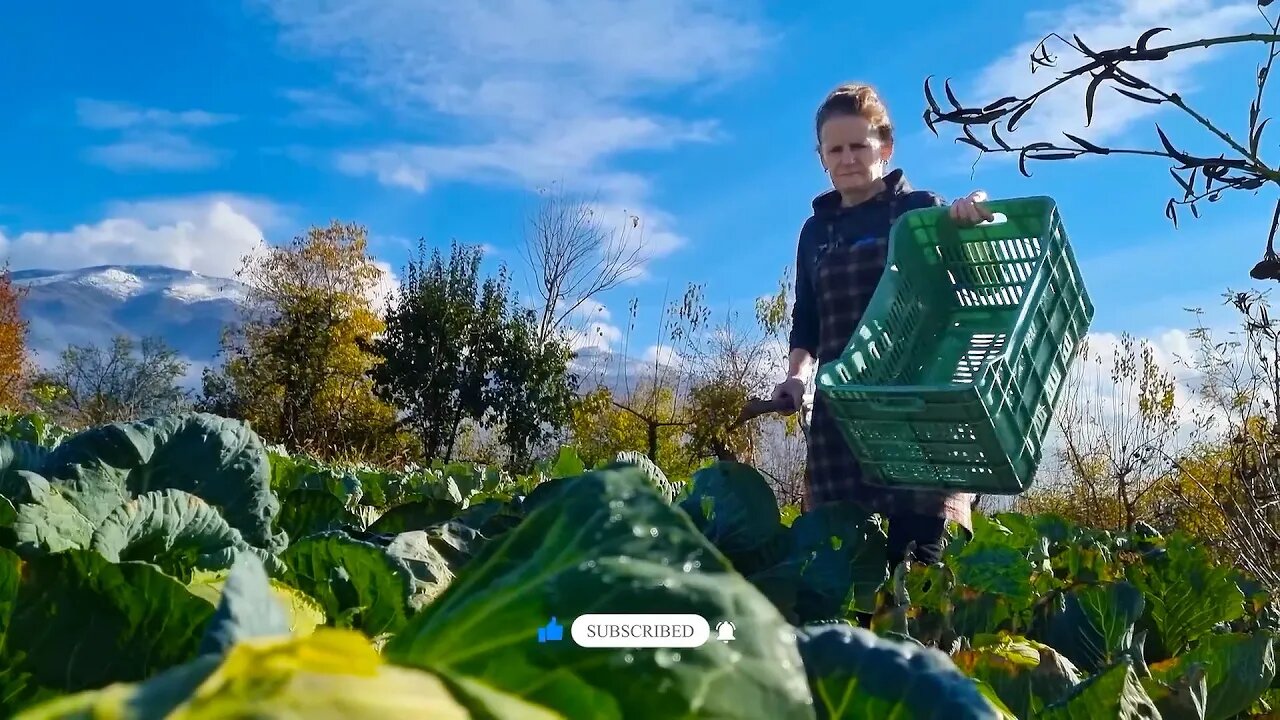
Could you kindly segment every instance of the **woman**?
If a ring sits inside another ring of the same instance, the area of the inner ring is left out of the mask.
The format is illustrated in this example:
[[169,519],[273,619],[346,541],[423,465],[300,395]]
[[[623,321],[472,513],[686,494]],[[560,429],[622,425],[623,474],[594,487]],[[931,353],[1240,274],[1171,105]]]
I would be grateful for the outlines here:
[[[943,199],[933,192],[912,190],[900,168],[886,173],[894,143],[893,128],[884,104],[871,86],[849,83],[830,92],[816,116],[817,151],[834,188],[813,200],[813,215],[804,225],[798,241],[796,287],[787,378],[774,389],[773,399],[787,398],[800,411],[807,378],[815,362],[826,363],[842,354],[884,271],[889,231],[896,217],[909,210],[944,205]],[[881,489],[863,485],[857,463],[819,393],[815,400],[811,419],[806,477],[806,509],[832,501],[853,500],[889,518],[889,557],[894,566],[903,559],[909,543],[915,542],[914,557],[924,563],[938,562],[945,542],[948,519],[972,532],[969,494]],[[981,205],[986,193],[977,191],[951,205],[950,216],[956,223],[971,224],[992,219],[992,213]]]

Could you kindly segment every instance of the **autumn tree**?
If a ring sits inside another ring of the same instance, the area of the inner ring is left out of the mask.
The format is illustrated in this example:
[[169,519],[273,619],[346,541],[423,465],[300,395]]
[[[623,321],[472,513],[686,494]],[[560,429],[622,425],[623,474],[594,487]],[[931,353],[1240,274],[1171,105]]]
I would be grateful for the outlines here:
[[544,343],[566,331],[583,330],[571,326],[571,320],[598,297],[636,276],[646,258],[643,240],[640,235],[641,218],[627,213],[618,227],[609,228],[594,202],[568,193],[561,187],[539,190],[539,204],[527,221],[521,249],[521,255],[532,277],[530,283],[538,299],[535,340]]
[[147,337],[137,343],[128,336],[120,335],[113,338],[108,348],[95,345],[71,345],[62,351],[57,365],[33,378],[33,385],[46,389],[47,407],[41,408],[58,422],[74,427],[88,427],[115,422],[131,421],[154,416],[186,411],[191,407],[191,393],[179,384],[190,366],[159,337]]
[[313,227],[284,246],[271,247],[245,257],[237,276],[249,290],[240,321],[223,335],[224,366],[204,376],[204,405],[248,420],[263,437],[325,458],[356,457],[378,460],[401,458],[408,450],[397,431],[395,410],[376,396],[370,375],[380,360],[372,350],[373,339],[385,329],[374,303],[384,275],[367,251],[367,231],[362,226],[334,221],[324,227]]
[[1280,381],[1280,325],[1270,317],[1263,293],[1227,293],[1227,299],[1240,313],[1240,329],[1224,333],[1212,331],[1201,322],[1191,330],[1192,354],[1174,360],[1189,373],[1185,385],[1190,395],[1179,402],[1172,374],[1159,366],[1146,345],[1140,351],[1132,341],[1120,343],[1109,374],[1093,372],[1094,382],[1089,383],[1090,369],[1101,359],[1088,353],[1070,380],[1055,418],[1055,431],[1060,436],[1053,459],[1047,457],[1037,488],[1014,500],[1015,508],[1026,512],[1055,512],[1092,527],[1128,530],[1141,521],[1163,532],[1181,530],[1198,538],[1225,562],[1247,570],[1271,589],[1280,591],[1280,410],[1276,400]]
[[785,503],[798,502],[802,489],[805,454],[797,417],[766,416],[744,423],[736,422],[748,399],[766,397],[785,367],[791,285],[785,273],[774,292],[757,300],[750,320],[732,308],[712,314],[701,284],[690,284],[678,301],[663,304],[658,324],[658,340],[645,364],[632,362],[628,350],[638,313],[638,303],[633,300],[623,346],[614,357],[620,366],[578,402],[570,435],[583,458],[593,463],[625,450],[644,452],[671,476],[685,475],[710,458],[725,454],[759,467],[773,481],[775,493]]
[[672,328],[672,340],[680,355],[685,358],[693,377],[691,395],[696,417],[690,429],[694,442],[703,451],[710,452],[715,441],[728,443],[735,455],[753,462],[753,448],[759,437],[759,425],[753,424],[734,429],[732,434],[726,434],[746,401],[769,391],[778,380],[785,354],[789,284],[785,274],[775,293],[756,300],[753,318],[748,322],[737,309],[727,308],[716,321],[706,302],[703,285],[691,284],[673,313],[679,320]]
[[1197,425],[1206,429],[1203,437],[1179,457],[1171,458],[1178,472],[1173,494],[1183,507],[1182,517],[1232,563],[1249,571],[1271,590],[1280,590],[1280,457],[1280,325],[1270,314],[1266,295],[1258,292],[1228,292],[1225,300],[1239,312],[1239,329],[1226,333],[1214,333],[1201,322],[1193,329],[1194,351],[1185,363],[1197,372],[1198,381],[1195,388]]
[[12,275],[6,266],[0,274],[0,408],[15,409],[22,405],[26,383],[33,371],[27,346],[28,323],[21,315],[21,302],[26,293],[26,288],[15,285],[12,280]]
[[1170,458],[1180,457],[1196,436],[1193,428],[1184,427],[1173,375],[1158,361],[1153,345],[1122,334],[1110,356],[1093,348],[1095,341],[1086,338],[1076,350],[1076,357],[1061,392],[1039,487],[1015,501],[1019,509],[1029,512],[1056,512],[1086,525],[1112,530],[1132,531],[1138,521],[1165,526],[1170,511],[1173,463]]
[[691,378],[688,400],[688,434],[692,452],[701,456],[726,454],[756,466],[771,480],[776,494],[783,503],[799,502],[802,492],[805,456],[798,416],[765,416],[740,424],[737,418],[749,399],[767,397],[785,369],[792,288],[789,272],[784,272],[774,292],[757,299],[750,319],[732,307],[714,315],[707,303],[701,285],[690,285],[680,303],[670,311],[677,320],[670,331],[674,348],[686,362]]
[[428,456],[451,460],[465,420],[497,431],[516,465],[527,464],[538,443],[568,418],[572,387],[568,372],[569,350],[559,338],[538,339],[537,314],[514,303],[505,267],[494,277],[481,278],[482,251],[453,242],[447,261],[437,248],[429,253],[420,240],[417,255],[405,268],[398,295],[387,311],[386,332],[373,343],[382,361],[373,373],[379,395],[403,411],[403,424],[412,429]]
[[581,396],[573,407],[569,429],[571,439],[581,458],[589,466],[613,460],[621,451],[642,452],[656,463],[671,478],[689,477],[701,460],[691,450],[684,428],[686,424],[680,403],[674,396],[673,383],[649,380],[636,381],[620,393],[605,385],[599,385]]
[[688,395],[692,378],[688,367],[674,351],[670,339],[680,323],[679,316],[664,304],[658,319],[657,342],[650,350],[651,356],[641,363],[633,363],[630,351],[631,342],[639,310],[639,301],[633,298],[629,304],[629,320],[620,351],[612,357],[618,368],[612,374],[616,386],[598,385],[608,388],[607,398],[611,408],[628,417],[627,424],[636,424],[643,429],[643,440],[640,444],[616,449],[644,452],[654,463],[671,473],[678,466],[687,465],[688,452],[686,431],[690,423]]

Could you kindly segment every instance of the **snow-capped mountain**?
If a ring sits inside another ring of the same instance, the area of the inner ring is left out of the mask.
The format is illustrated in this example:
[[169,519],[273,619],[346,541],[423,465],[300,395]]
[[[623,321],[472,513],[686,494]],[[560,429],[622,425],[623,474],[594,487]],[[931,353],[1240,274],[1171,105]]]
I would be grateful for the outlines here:
[[[235,280],[161,266],[107,265],[69,270],[18,270],[11,273],[15,284],[28,288],[21,309],[29,323],[28,344],[41,365],[50,366],[56,363],[60,354],[69,344],[106,346],[118,333],[137,339],[147,336],[159,336],[190,364],[186,385],[198,389],[202,368],[216,361],[222,327],[237,320],[247,291],[244,285]],[[575,364],[584,390],[602,383],[618,391],[634,385],[639,378],[653,372],[653,364],[629,357],[624,363],[607,351],[585,348]]]
[[55,363],[60,352],[70,344],[106,344],[118,333],[136,338],[158,336],[191,363],[194,377],[198,378],[200,368],[215,358],[223,325],[237,318],[239,305],[245,297],[245,287],[236,281],[168,267],[109,265],[62,271],[32,269],[12,271],[14,284],[28,288],[22,303],[23,316],[29,321],[28,342],[41,365]]

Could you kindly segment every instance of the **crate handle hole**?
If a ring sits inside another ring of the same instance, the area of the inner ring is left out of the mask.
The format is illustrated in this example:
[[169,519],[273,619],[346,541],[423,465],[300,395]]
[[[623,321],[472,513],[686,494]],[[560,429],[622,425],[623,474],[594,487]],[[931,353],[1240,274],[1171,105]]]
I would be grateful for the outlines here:
[[877,408],[881,410],[896,412],[918,412],[924,410],[926,406],[925,401],[918,397],[896,397],[877,399],[874,403]]
[[1004,224],[1009,220],[1004,213],[998,212],[994,212],[992,220],[984,220],[975,225],[978,227],[986,227]]

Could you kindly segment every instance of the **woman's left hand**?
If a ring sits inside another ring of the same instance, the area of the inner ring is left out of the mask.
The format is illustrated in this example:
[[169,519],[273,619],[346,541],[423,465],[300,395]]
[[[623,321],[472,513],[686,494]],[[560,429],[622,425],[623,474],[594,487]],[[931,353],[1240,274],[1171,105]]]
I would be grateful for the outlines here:
[[965,197],[958,199],[951,204],[949,210],[950,217],[959,224],[966,225],[975,225],[983,221],[989,221],[994,219],[994,214],[982,204],[987,200],[987,195],[984,191],[976,190]]

